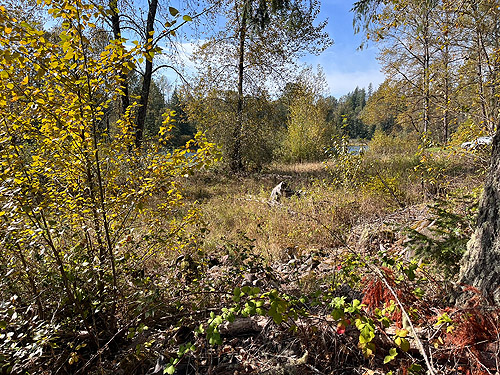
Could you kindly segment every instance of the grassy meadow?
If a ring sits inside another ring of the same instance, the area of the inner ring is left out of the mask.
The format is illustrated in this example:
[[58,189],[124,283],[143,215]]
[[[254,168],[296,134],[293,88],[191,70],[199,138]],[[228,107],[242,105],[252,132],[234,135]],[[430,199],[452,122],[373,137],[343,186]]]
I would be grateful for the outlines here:
[[[224,243],[252,242],[255,250],[271,261],[283,260],[293,254],[306,254],[313,251],[331,252],[346,245],[359,247],[360,236],[368,230],[373,231],[381,228],[399,233],[403,228],[417,221],[427,219],[428,212],[427,207],[437,200],[457,200],[457,205],[451,209],[460,211],[460,197],[473,195],[477,197],[483,182],[485,163],[481,156],[453,149],[444,149],[427,150],[418,156],[416,147],[402,153],[397,148],[392,154],[387,150],[382,156],[374,146],[364,155],[348,155],[344,160],[290,164],[272,164],[259,173],[231,176],[208,172],[197,174],[187,183],[184,194],[189,201],[198,203],[207,228],[203,246],[207,252],[215,250]],[[270,196],[272,188],[282,181],[286,181],[289,186],[301,194],[272,203]]]

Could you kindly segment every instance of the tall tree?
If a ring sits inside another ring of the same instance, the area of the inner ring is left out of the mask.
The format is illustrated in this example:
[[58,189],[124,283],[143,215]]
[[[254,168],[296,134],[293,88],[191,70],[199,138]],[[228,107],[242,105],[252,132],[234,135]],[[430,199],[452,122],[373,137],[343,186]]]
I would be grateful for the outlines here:
[[389,79],[400,82],[399,86],[402,93],[407,99],[407,118],[421,131],[429,130],[439,135],[440,139],[446,142],[452,130],[458,126],[459,122],[469,118],[479,126],[485,127],[489,133],[494,131],[498,115],[499,103],[497,94],[499,57],[497,53],[500,39],[498,22],[499,16],[498,1],[462,0],[458,2],[447,0],[392,1],[380,0],[362,0],[355,3],[356,20],[366,33],[366,37],[382,45],[381,61]]
[[144,120],[144,137],[148,137],[150,138],[158,135],[163,119],[162,116],[166,108],[166,103],[163,94],[157,84],[155,80],[151,80],[151,83],[147,109],[146,116]]
[[480,204],[476,230],[468,244],[468,249],[461,262],[461,269],[459,281],[464,284],[473,286],[479,289],[490,302],[500,305],[500,186],[500,131],[497,130],[493,143],[492,155],[488,174]]
[[344,130],[350,138],[370,138],[374,131],[374,127],[367,126],[363,121],[363,119],[361,115],[362,111],[366,104],[366,93],[364,88],[360,90],[357,86],[354,91],[347,94],[340,98],[334,114],[333,121],[337,128],[344,128]]
[[404,98],[401,97],[400,92],[393,82],[386,80],[379,87],[369,98],[366,105],[363,109],[360,115],[363,122],[368,125],[377,127],[378,128],[386,133],[390,133],[394,128],[397,118],[406,111],[406,106]]
[[[109,10],[109,21],[111,25],[115,42],[123,46],[125,41],[122,29],[127,28],[127,34],[139,39],[133,43],[140,46],[138,60],[139,64],[136,65],[136,70],[141,76],[141,87],[138,99],[138,106],[136,110],[133,131],[136,147],[140,147],[144,136],[153,76],[159,69],[168,68],[175,69],[172,63],[154,65],[154,58],[163,52],[161,44],[168,40],[167,45],[173,46],[173,42],[168,39],[176,36],[176,31],[193,18],[187,15],[182,16],[177,9],[169,6],[167,13],[163,14],[164,21],[159,23],[159,13],[160,5],[158,0],[148,0],[145,11],[146,17],[142,17],[143,11],[135,5],[131,5],[125,2],[121,3],[123,9],[128,7],[129,13],[120,12],[118,0],[109,0],[108,4]],[[131,104],[127,72],[121,71],[120,75],[122,83],[121,110],[124,114]]]
[[460,15],[459,24],[462,28],[462,35],[461,44],[463,52],[467,57],[466,62],[462,70],[462,87],[467,88],[475,88],[472,92],[473,104],[472,113],[475,117],[477,122],[483,124],[490,133],[495,131],[499,108],[498,95],[499,64],[500,58],[498,54],[499,48],[500,29],[498,2],[493,0],[482,1],[470,0],[463,0],[459,15]]
[[[498,97],[500,93],[498,89],[498,82],[500,46],[498,40],[500,24],[498,1],[492,0],[463,0],[457,3],[453,1],[452,7],[447,7],[448,14],[444,14],[445,22],[452,20],[441,32],[444,50],[443,54],[445,70],[454,66],[462,77],[454,82],[445,82],[444,90],[453,86],[455,98],[449,90],[444,97],[461,105],[464,117],[474,120],[478,125],[485,125],[490,132],[496,129],[493,144],[489,170],[480,204],[476,230],[468,244],[468,249],[462,260],[459,279],[461,283],[474,286],[491,302],[500,305],[500,130],[498,124]],[[357,19],[365,29],[374,21],[381,8],[401,3],[401,1],[371,0],[361,0],[356,3],[354,8],[357,13]],[[446,50],[446,45],[455,47],[464,58],[455,61],[451,58],[450,49]],[[445,72],[442,77],[450,81],[454,76]],[[448,2],[441,1],[446,7]],[[454,31],[453,37],[448,32]]]
[[436,36],[431,24],[438,1],[425,0],[420,1],[400,0],[382,7],[376,22],[372,23],[367,32],[374,36],[382,48],[379,58],[386,74],[392,80],[400,83],[399,86],[404,87],[407,96],[412,97],[415,104],[415,112],[413,116],[417,117],[418,129],[422,133],[431,130],[432,102],[431,83],[433,79],[432,62],[440,48],[435,42]]
[[[493,139],[492,152],[488,174],[485,184],[480,203],[476,230],[468,244],[468,249],[462,261],[459,281],[464,284],[471,285],[479,289],[490,302],[500,305],[500,166],[500,128],[498,124],[498,75],[500,47],[496,38],[500,25],[498,14],[498,2],[494,1],[466,1],[467,8],[465,10],[473,19],[470,29],[474,31],[471,45],[476,67],[476,77],[475,81],[484,123],[491,130],[496,126],[496,133]],[[492,37],[487,36],[491,31]]]
[[173,146],[182,146],[186,144],[186,142],[193,138],[195,133],[195,129],[193,125],[189,120],[187,114],[184,109],[185,105],[182,100],[176,87],[167,103],[167,108],[170,110],[175,112],[174,119],[174,125],[172,133],[172,138],[170,142]]
[[[87,366],[101,355],[102,343],[112,341],[123,332],[123,328],[136,325],[136,314],[123,313],[133,308],[126,297],[138,293],[128,275],[140,259],[152,256],[155,248],[165,250],[169,239],[178,238],[184,226],[172,212],[179,207],[180,195],[176,187],[178,179],[205,158],[199,153],[208,150],[200,144],[195,164],[190,164],[181,150],[169,154],[154,152],[144,155],[127,152],[132,139],[127,130],[130,125],[130,111],[116,120],[117,134],[107,142],[102,142],[100,130],[106,119],[106,111],[122,92],[120,73],[133,68],[134,56],[112,41],[104,49],[90,42],[96,28],[107,14],[103,9],[86,0],[43,0],[38,4],[62,26],[49,33],[39,24],[21,21],[0,4],[0,208],[0,274],[0,300],[15,303],[26,313],[19,321],[2,316],[2,331],[19,329],[19,322],[28,322],[16,341],[2,343],[2,368],[17,373],[40,373],[57,367],[64,373],[87,373]],[[89,360],[82,360],[76,367],[64,357],[61,363],[41,350],[47,346],[56,347],[54,336],[76,337],[83,329],[86,333],[81,337],[83,346],[88,345]],[[127,249],[130,230],[140,223],[149,237],[142,248]],[[149,205],[150,196],[161,192],[163,201]],[[16,366],[5,367],[11,361]],[[129,249],[135,254],[128,257]]]
[[314,1],[300,0],[271,2],[252,0],[239,0],[232,2],[222,2],[219,10],[227,19],[226,27],[201,46],[195,54],[208,93],[212,88],[233,90],[236,92],[235,119],[231,134],[231,145],[226,154],[230,160],[231,170],[238,171],[245,168],[242,147],[246,109],[245,97],[250,94],[254,95],[272,82],[276,85],[278,77],[282,82],[288,68],[294,63],[296,58],[307,52],[318,54],[331,43],[324,29],[326,21],[314,26],[319,10],[319,4]]
[[[242,160],[246,170],[257,170],[272,160],[274,150],[279,146],[282,133],[285,129],[282,114],[279,107],[271,100],[269,93],[263,90],[252,95],[245,96],[245,114],[241,131],[241,137],[244,141],[240,143]],[[231,167],[230,153],[233,149],[233,133],[236,120],[237,92],[232,90],[219,90],[213,89],[208,92],[199,92],[191,88],[188,94],[182,95],[189,122],[195,125],[197,130],[205,132],[210,140],[221,146],[226,167]]]
[[284,159],[290,161],[298,161],[302,162],[307,161],[324,159],[324,152],[331,144],[332,137],[337,130],[332,123],[327,122],[329,106],[323,95],[326,90],[326,80],[321,69],[316,75],[310,67],[303,70],[296,81],[287,84],[280,100],[281,103],[285,104],[288,114],[286,123],[287,127],[281,153]]
[[[110,17],[114,39],[123,47],[123,42],[121,30],[121,26],[119,13],[117,0],[109,0],[109,4],[108,4],[110,12]],[[120,79],[122,83],[122,94],[120,98],[121,100],[121,113],[125,113],[130,104],[127,72],[124,70],[120,70]]]

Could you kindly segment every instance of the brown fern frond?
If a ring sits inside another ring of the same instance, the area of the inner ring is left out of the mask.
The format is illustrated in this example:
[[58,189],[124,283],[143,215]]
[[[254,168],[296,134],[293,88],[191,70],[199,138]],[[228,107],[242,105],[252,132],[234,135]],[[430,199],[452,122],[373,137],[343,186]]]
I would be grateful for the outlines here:
[[390,298],[391,294],[389,290],[385,286],[382,281],[377,279],[375,280],[371,280],[366,286],[363,291],[363,298],[362,303],[366,305],[369,310],[372,311],[376,308],[380,307],[382,302],[388,301],[388,297]]
[[465,313],[459,316],[455,320],[456,328],[453,333],[448,334],[448,338],[452,344],[456,345],[460,350],[469,347],[472,351],[477,350],[478,345],[493,341],[496,339],[497,329],[493,320],[489,313],[485,313],[478,309],[467,309]]

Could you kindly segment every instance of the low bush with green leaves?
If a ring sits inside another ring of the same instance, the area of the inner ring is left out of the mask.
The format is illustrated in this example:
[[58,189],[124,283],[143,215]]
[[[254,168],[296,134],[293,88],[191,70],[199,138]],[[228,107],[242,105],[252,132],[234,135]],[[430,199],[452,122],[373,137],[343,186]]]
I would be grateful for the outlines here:
[[399,135],[386,134],[383,130],[377,129],[368,144],[367,155],[375,155],[378,157],[382,157],[390,155],[409,155],[416,153],[419,145],[419,139],[417,135],[413,134],[397,134]]

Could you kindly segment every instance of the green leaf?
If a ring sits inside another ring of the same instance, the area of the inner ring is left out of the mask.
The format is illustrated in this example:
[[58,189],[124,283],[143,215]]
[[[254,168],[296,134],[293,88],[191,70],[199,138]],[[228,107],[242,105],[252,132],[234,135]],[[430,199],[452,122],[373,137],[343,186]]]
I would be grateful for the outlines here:
[[179,12],[176,8],[172,7],[169,7],[169,11],[171,15],[175,17]]
[[192,18],[188,15],[184,15],[183,18],[183,20],[187,22],[192,21]]
[[375,350],[375,346],[373,343],[369,343],[364,347],[363,348],[363,353],[366,358],[368,358],[372,356],[374,354]]
[[365,344],[370,342],[371,340],[369,336],[365,336],[360,334],[359,339],[359,343],[361,344]]
[[412,364],[408,369],[410,374],[420,374],[421,370],[422,370],[422,366],[421,366],[417,364]]
[[169,365],[169,366],[165,368],[163,373],[166,374],[174,374],[176,369],[175,368],[173,365]]
[[384,362],[382,363],[386,364],[391,361],[397,356],[397,352],[396,348],[392,348],[389,350],[389,354],[384,358]]
[[419,298],[422,298],[424,296],[425,292],[421,288],[417,287],[413,292],[413,294]]
[[375,336],[375,334],[374,332],[369,325],[365,325],[361,330],[360,332],[359,341],[362,344],[368,343],[372,341]]
[[410,344],[408,340],[404,338],[401,338],[401,342],[400,347],[404,352],[407,352],[410,348]]
[[233,296],[232,298],[234,302],[239,302],[241,298],[241,289],[238,287],[236,287],[233,292]]
[[407,331],[409,330],[403,329],[398,329],[396,330],[396,334],[398,337],[402,337],[402,338],[407,336],[409,332]]
[[234,313],[229,313],[226,317],[227,321],[231,323],[234,322],[235,318],[235,317]]
[[331,314],[334,320],[339,320],[344,317],[344,311],[340,309],[334,309]]
[[216,332],[213,332],[211,336],[210,334],[209,340],[209,344],[212,345],[220,345],[222,344],[222,340],[221,339],[220,333]]
[[384,327],[384,328],[388,328],[390,326],[391,322],[389,318],[385,317],[383,317],[380,321]]

